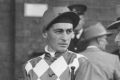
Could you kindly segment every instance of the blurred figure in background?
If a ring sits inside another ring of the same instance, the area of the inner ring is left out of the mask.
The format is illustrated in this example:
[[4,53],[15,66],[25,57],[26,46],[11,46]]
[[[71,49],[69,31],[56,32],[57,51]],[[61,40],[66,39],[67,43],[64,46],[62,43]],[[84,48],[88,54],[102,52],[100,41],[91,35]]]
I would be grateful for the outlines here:
[[117,21],[113,22],[110,26],[109,25],[107,29],[110,30],[116,30],[117,32],[117,34],[114,40],[118,48],[114,51],[112,53],[119,56],[119,60],[120,58],[120,18],[118,18]]
[[114,40],[117,45],[118,49],[117,49],[111,53],[118,55],[120,60],[120,5],[117,5],[117,9],[116,10],[118,18],[116,19],[117,20],[112,23],[106,28],[109,30],[116,30],[117,32],[117,34]]
[[68,49],[74,52],[78,52],[77,53],[81,51],[83,47],[83,45],[80,41],[81,36],[83,31],[83,27],[85,23],[85,20],[84,15],[87,10],[87,6],[83,4],[74,4],[67,7],[69,8],[69,9],[77,14],[80,18],[80,20],[78,26],[75,28],[74,33],[74,37],[71,41],[70,45]]
[[92,25],[85,29],[83,33],[84,37],[84,39],[88,41],[89,44],[85,51],[84,51],[79,54],[82,54],[88,58],[88,59],[92,64],[94,68],[95,69],[91,71],[94,73],[91,73],[91,76],[92,80],[120,80],[120,64],[118,56],[108,53],[104,50],[107,50],[105,49],[107,44],[108,44],[106,39],[108,35],[110,35],[113,33],[106,31],[106,30],[104,26],[99,22],[97,23],[96,23]]

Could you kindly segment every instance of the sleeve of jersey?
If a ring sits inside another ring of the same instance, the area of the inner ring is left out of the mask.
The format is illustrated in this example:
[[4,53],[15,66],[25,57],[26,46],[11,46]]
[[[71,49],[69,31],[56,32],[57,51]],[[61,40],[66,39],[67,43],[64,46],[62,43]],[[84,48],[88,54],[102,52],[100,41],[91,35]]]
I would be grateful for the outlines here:
[[31,80],[30,77],[30,75],[28,74],[31,69],[32,69],[32,66],[29,61],[27,64],[23,65],[23,70],[24,80]]
[[71,67],[74,66],[75,68],[75,73],[76,71],[79,67],[80,65],[78,60],[83,58],[86,59],[88,59],[86,57],[80,54],[76,54],[76,58],[74,58],[72,63],[68,65]]
[[92,74],[93,70],[92,72],[93,68],[92,65],[90,63],[87,59],[83,57],[84,58],[78,58],[79,66],[77,70],[76,71],[75,76],[76,74],[75,80],[92,80]]
[[[42,59],[43,57],[44,59],[44,55],[42,55],[42,56],[31,59],[28,61],[27,62],[23,67],[24,79],[25,80],[31,80],[32,73],[29,71],[33,70],[33,64],[34,63],[35,65],[37,61]],[[33,63],[32,62],[30,61],[33,61]]]

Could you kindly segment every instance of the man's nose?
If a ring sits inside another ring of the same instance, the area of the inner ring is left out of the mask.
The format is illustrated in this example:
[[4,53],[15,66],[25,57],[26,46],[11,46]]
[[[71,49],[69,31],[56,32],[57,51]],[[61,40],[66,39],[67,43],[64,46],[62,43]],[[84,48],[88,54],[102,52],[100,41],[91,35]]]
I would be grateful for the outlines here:
[[68,36],[70,36],[66,33],[63,33],[62,38],[63,41],[67,41],[68,40]]

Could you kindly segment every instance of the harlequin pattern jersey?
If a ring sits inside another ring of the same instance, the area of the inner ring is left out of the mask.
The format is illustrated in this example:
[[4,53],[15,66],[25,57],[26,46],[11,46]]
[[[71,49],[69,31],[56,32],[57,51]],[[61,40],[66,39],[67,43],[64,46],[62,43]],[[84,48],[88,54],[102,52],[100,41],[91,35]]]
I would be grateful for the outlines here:
[[74,54],[74,53],[69,51],[63,54],[53,61],[51,61],[51,58],[47,57],[49,58],[46,58],[46,54],[45,54],[41,56],[39,56],[28,61],[25,66],[26,74],[27,79],[30,80],[71,80],[71,66],[75,66],[75,70],[77,70],[79,66],[78,58],[79,59],[85,59],[85,57],[81,55]]

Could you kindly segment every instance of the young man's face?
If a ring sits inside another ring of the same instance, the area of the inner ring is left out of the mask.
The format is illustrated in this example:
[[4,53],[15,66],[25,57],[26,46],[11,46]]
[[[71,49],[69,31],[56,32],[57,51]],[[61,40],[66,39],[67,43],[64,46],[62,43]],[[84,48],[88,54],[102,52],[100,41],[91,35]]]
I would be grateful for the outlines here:
[[46,31],[45,35],[46,33],[47,43],[48,41],[48,46],[52,48],[53,50],[58,52],[62,52],[66,51],[70,43],[71,39],[73,35],[73,25],[70,23],[57,23],[53,24],[51,28],[47,31]]

